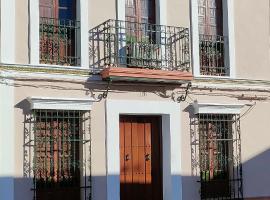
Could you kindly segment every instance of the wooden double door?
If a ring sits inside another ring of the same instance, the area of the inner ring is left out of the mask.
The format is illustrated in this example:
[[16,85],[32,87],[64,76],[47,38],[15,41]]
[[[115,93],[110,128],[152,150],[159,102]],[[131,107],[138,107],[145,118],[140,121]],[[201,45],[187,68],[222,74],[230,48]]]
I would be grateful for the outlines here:
[[120,192],[121,200],[162,200],[163,193],[162,192],[162,159],[161,122],[161,117],[157,116],[120,116],[120,183],[121,181]]

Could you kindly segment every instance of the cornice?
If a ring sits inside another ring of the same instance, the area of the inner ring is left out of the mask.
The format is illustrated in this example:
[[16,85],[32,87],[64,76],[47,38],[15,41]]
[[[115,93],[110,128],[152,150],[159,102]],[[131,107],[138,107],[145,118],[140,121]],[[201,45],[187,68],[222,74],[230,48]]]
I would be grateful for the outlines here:
[[225,104],[217,103],[205,103],[194,101],[194,103],[190,104],[193,106],[194,110],[194,114],[239,114],[241,113],[241,109],[246,105],[242,104],[231,104],[223,103]]
[[53,67],[47,66],[37,66],[19,65],[0,65],[0,71],[12,71],[19,72],[38,73],[45,73],[52,74],[71,75],[86,76],[90,75],[90,74],[89,70],[85,69],[77,69],[74,67],[59,67],[51,66]]
[[244,79],[235,79],[229,78],[225,79],[221,78],[195,78],[192,83],[193,89],[212,89],[231,90],[236,90],[255,91],[259,91],[270,92],[270,81],[266,80],[262,80]]
[[[86,82],[90,80],[96,81],[95,80],[101,81],[101,76],[97,73],[98,74],[93,74],[90,69],[83,69],[79,67],[59,66],[42,65],[38,66],[26,65],[15,65],[0,64],[0,77],[10,79],[35,79],[58,80],[63,81],[70,80]],[[197,89],[230,90],[234,90],[255,91],[270,92],[270,81],[268,80],[237,79],[230,78],[204,77],[195,77],[192,83],[192,89]]]
[[96,101],[92,98],[87,98],[89,99],[83,98],[65,98],[45,97],[28,97],[27,99],[29,102],[31,106],[31,109],[49,109],[68,110],[91,110],[92,104]]

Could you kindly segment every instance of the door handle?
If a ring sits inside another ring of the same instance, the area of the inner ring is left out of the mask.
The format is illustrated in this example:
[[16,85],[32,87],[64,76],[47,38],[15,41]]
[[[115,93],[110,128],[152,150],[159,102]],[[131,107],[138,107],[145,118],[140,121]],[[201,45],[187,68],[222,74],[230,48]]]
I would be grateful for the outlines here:
[[151,160],[151,155],[150,154],[146,154],[145,157],[146,162],[147,161]]
[[130,155],[128,153],[125,157],[125,161],[131,160],[130,159]]

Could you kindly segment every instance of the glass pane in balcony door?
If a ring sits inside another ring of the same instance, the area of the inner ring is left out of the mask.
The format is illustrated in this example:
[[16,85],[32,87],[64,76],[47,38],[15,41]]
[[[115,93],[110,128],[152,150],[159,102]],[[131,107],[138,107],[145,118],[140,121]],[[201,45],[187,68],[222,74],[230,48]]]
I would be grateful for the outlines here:
[[126,15],[126,21],[130,21],[140,23],[155,23],[155,0],[126,0],[125,7],[126,5],[126,11],[125,17]]
[[199,9],[198,7],[199,15],[199,30],[200,34],[207,35],[223,35],[223,19],[222,4],[222,0],[198,0],[199,4]]
[[79,28],[78,23],[76,20],[76,0],[39,0],[40,18],[40,59],[42,63],[47,63],[61,65],[77,65],[76,40],[76,36],[78,28]]
[[55,14],[55,5],[54,0],[40,0],[39,3],[39,9],[40,17],[53,18],[54,18]]
[[39,7],[40,9],[40,17],[52,18],[57,19],[62,19],[75,20],[76,18],[76,0],[41,0],[39,1],[40,3]]

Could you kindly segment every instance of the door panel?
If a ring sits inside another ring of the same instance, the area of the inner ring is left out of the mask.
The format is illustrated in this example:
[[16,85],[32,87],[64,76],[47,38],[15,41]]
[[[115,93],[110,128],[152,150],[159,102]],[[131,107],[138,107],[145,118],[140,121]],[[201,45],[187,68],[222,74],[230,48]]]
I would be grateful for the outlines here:
[[135,199],[146,200],[162,200],[162,176],[161,159],[162,161],[161,152],[161,144],[160,117],[131,116],[120,116],[120,164],[121,200],[131,200]]
[[155,0],[126,0],[125,5],[125,9],[126,21],[128,21],[140,23],[150,23],[154,24],[155,22]]
[[223,19],[222,4],[222,0],[199,0],[199,9],[198,7],[199,15],[199,33],[205,35],[223,35]]

